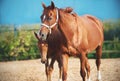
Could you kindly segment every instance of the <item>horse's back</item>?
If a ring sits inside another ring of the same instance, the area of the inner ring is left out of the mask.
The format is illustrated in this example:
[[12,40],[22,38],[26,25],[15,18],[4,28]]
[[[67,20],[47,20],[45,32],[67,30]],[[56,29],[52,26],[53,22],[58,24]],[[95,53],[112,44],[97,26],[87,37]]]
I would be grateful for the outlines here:
[[99,26],[101,32],[102,30],[103,32],[103,25],[101,21],[95,17],[91,15],[85,15],[83,16],[94,22]]

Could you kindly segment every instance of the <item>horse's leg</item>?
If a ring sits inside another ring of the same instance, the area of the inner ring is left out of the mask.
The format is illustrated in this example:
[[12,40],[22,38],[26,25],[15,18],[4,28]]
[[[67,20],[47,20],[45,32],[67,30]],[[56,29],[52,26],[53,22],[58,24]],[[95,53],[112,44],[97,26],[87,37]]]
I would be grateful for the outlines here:
[[47,81],[49,81],[48,74],[48,73],[49,61],[47,57],[47,61],[45,65],[45,70],[47,78]]
[[46,69],[47,81],[51,81],[51,76],[53,69],[53,67],[55,60],[53,57],[51,60],[50,66],[49,64],[47,64]]
[[62,81],[62,60],[60,56],[57,60],[59,68],[59,80],[57,81]]
[[91,81],[90,78],[90,67],[87,56],[86,54],[86,60],[85,58],[86,62],[85,60],[85,65],[87,73],[87,81]]
[[99,81],[101,80],[100,65],[101,63],[102,49],[102,46],[98,46],[96,49],[96,64],[98,73],[97,71],[97,77]]
[[62,77],[62,81],[67,81],[67,74],[68,64],[68,60],[69,56],[66,54],[62,54],[62,64],[63,68]]
[[86,55],[85,53],[82,53],[80,57],[81,67],[80,73],[82,77],[83,81],[85,81],[86,72],[85,71],[85,67]]

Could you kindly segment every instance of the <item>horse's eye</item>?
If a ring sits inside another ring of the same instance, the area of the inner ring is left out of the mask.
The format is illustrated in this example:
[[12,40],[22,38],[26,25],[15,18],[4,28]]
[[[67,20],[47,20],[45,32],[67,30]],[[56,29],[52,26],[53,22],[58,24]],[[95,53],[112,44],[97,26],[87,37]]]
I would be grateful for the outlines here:
[[52,20],[51,16],[50,18],[49,16],[48,21]]

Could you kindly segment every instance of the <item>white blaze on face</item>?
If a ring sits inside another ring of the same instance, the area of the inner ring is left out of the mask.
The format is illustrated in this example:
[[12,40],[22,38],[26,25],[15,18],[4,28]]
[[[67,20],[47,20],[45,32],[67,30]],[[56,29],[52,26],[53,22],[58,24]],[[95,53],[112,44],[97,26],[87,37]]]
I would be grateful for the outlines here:
[[43,17],[43,22],[45,20],[46,16],[45,14]]

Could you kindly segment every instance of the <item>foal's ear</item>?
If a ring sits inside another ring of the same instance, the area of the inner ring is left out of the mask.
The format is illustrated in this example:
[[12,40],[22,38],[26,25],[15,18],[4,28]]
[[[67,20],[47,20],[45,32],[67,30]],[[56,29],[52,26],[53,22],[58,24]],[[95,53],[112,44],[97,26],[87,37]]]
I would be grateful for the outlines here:
[[46,6],[44,3],[43,4],[42,2],[42,6],[45,10]]
[[55,2],[51,1],[51,6],[53,10],[55,7],[54,3]]
[[40,38],[36,32],[34,32],[35,37],[39,40],[40,40]]

